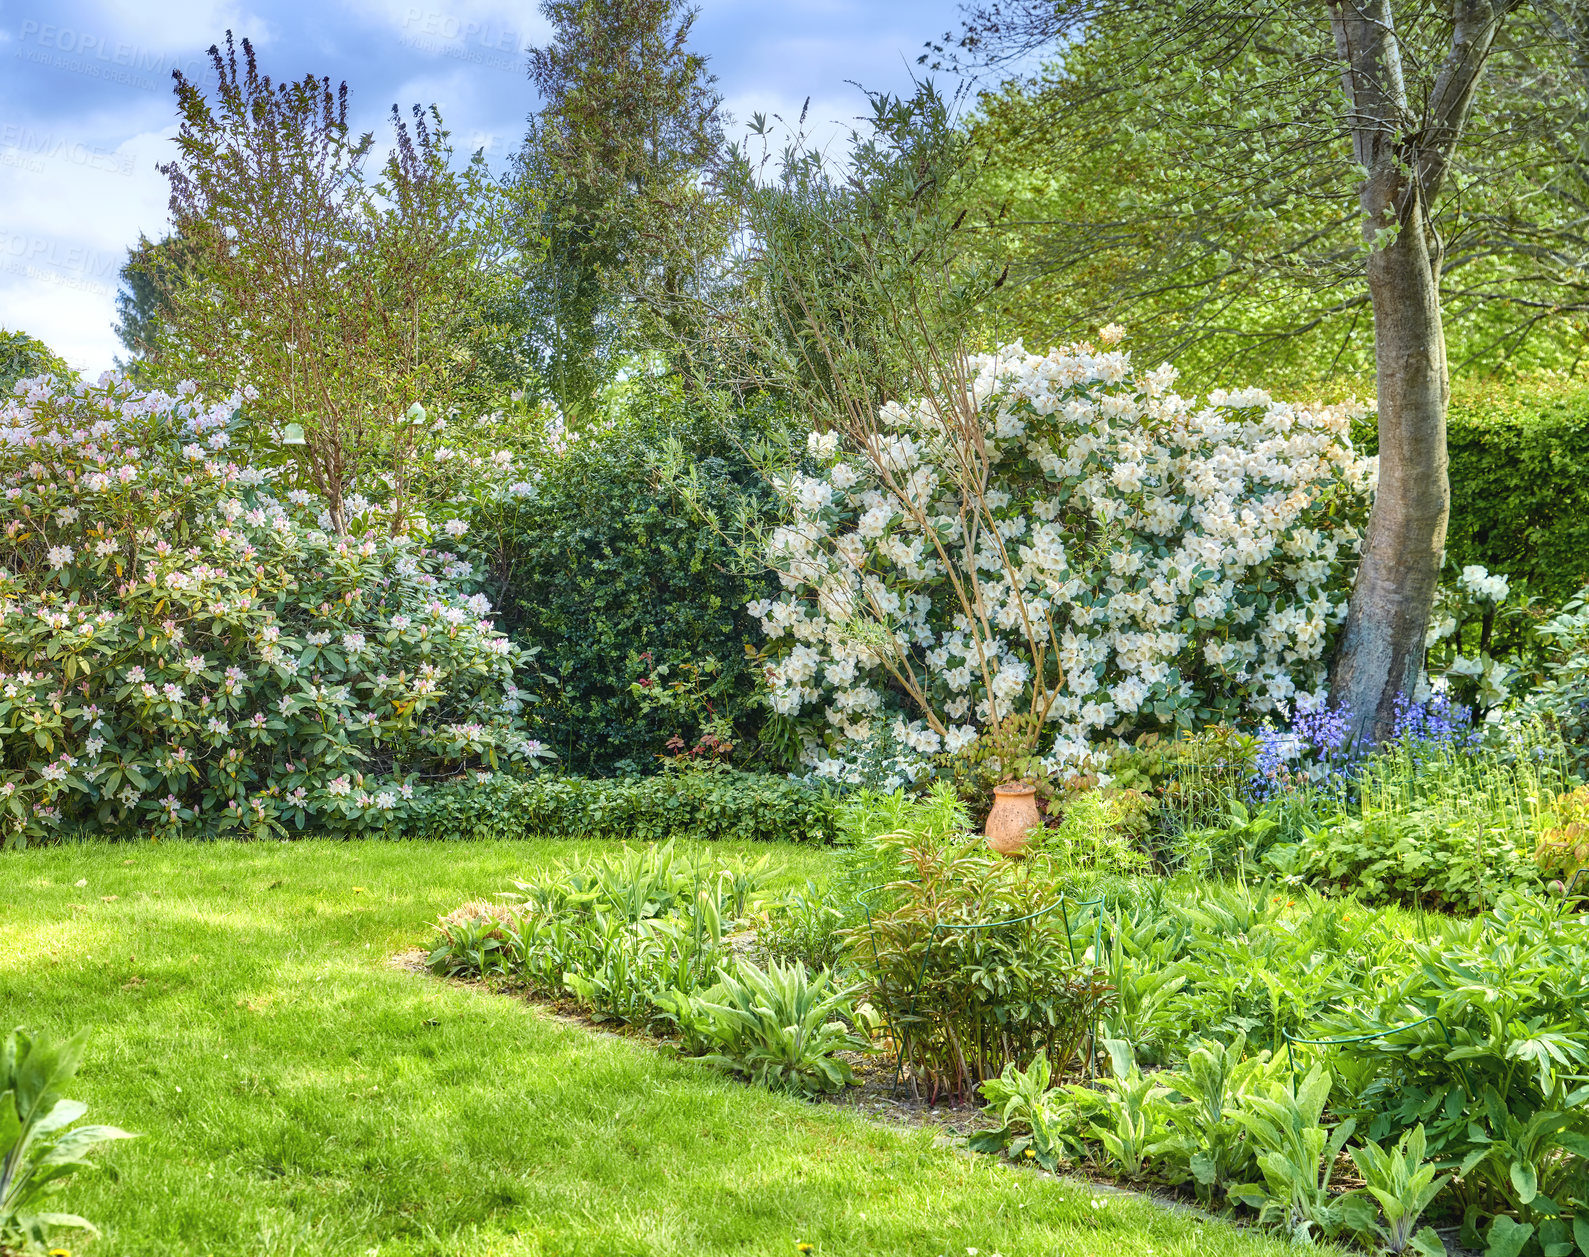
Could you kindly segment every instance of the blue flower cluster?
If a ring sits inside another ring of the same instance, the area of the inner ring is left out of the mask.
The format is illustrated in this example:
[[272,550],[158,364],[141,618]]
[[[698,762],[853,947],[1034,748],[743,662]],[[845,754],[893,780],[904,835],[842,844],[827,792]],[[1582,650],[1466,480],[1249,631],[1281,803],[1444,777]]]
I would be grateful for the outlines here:
[[1432,752],[1436,753],[1474,748],[1481,741],[1482,733],[1473,723],[1471,710],[1464,705],[1453,703],[1447,695],[1437,694],[1422,703],[1415,702],[1403,695],[1397,697],[1394,708],[1393,744],[1410,751],[1419,763]]
[[[1297,712],[1288,731],[1267,723],[1256,731],[1258,750],[1246,791],[1249,800],[1258,804],[1306,784],[1346,802],[1354,796],[1357,774],[1373,748],[1350,738],[1350,708],[1339,705]],[[1483,735],[1473,724],[1471,710],[1438,694],[1421,703],[1401,694],[1395,701],[1393,730],[1390,747],[1409,754],[1417,765],[1437,756],[1478,747]]]

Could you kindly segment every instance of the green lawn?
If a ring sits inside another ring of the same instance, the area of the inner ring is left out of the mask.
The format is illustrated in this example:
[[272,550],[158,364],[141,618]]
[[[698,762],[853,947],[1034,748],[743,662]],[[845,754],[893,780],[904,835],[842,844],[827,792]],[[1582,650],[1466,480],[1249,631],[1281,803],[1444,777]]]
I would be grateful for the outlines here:
[[[112,1169],[78,1181],[62,1204],[101,1223],[103,1238],[71,1246],[75,1254],[302,1255],[790,1254],[805,1240],[820,1254],[1166,1257],[1173,1254],[1283,1254],[1294,1250],[1276,1240],[937,1147],[927,1133],[886,1131],[848,1113],[755,1091],[641,1043],[558,1022],[521,1002],[394,969],[388,957],[426,941],[436,912],[504,886],[513,874],[577,849],[578,844],[343,844],[313,841],[296,844],[69,847],[0,855],[0,1022],[63,1032],[85,1023],[95,1028],[88,1060],[71,1094],[90,1103],[90,1116],[143,1134],[103,1154]],[[790,881],[820,872],[822,853],[779,847]]]

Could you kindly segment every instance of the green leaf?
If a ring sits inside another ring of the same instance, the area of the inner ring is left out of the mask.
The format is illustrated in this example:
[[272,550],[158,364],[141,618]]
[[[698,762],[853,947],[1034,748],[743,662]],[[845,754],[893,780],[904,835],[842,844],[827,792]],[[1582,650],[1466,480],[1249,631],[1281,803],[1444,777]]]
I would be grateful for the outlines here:
[[1491,1225],[1483,1257],[1518,1257],[1534,1232],[1532,1224],[1522,1224],[1505,1215],[1495,1217]]
[[1423,1257],[1448,1257],[1447,1250],[1443,1242],[1432,1227],[1425,1226],[1418,1229],[1411,1237],[1407,1248]]
[[1521,1161],[1513,1161],[1509,1170],[1509,1177],[1521,1203],[1526,1205],[1532,1202],[1538,1193],[1537,1173],[1532,1165]]

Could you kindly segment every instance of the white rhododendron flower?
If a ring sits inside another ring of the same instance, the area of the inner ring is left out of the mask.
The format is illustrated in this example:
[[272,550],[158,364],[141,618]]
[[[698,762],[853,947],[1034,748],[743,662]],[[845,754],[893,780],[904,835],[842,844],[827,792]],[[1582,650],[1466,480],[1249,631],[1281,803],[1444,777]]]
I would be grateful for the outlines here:
[[1509,593],[1509,578],[1503,574],[1491,575],[1483,565],[1472,564],[1463,567],[1458,580],[1459,586],[1466,589],[1476,597],[1498,603],[1505,601]]

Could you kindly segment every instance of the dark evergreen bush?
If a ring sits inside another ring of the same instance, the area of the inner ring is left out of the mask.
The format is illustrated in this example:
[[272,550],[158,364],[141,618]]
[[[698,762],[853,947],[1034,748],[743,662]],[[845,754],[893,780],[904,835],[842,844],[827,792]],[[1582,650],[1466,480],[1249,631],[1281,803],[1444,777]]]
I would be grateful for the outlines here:
[[565,771],[598,775],[654,772],[672,737],[692,748],[710,727],[743,751],[754,746],[763,711],[756,697],[755,661],[746,652],[761,636],[744,606],[767,592],[769,577],[739,575],[730,545],[657,480],[655,459],[665,440],[676,437],[693,456],[709,497],[727,506],[733,487],[752,485],[755,477],[740,448],[761,434],[756,418],[747,418],[739,431],[727,432],[693,412],[686,399],[662,392],[627,403],[620,418],[571,436],[562,450],[549,450],[535,491],[505,514],[487,557],[491,599],[503,613],[498,623],[522,645],[539,647],[540,701],[531,718]]

